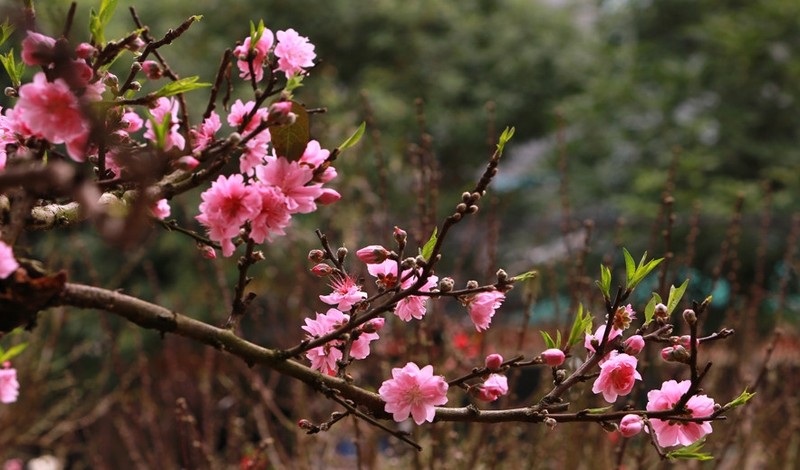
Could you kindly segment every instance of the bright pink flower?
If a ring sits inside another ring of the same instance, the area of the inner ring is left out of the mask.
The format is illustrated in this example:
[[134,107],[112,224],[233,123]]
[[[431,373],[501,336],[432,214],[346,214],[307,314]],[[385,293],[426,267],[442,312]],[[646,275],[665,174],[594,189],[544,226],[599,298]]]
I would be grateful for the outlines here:
[[221,123],[219,115],[216,112],[212,111],[209,117],[205,119],[198,127],[195,131],[193,128],[190,132],[192,136],[194,145],[192,151],[195,152],[199,152],[203,150],[214,140],[216,132],[221,128]]
[[[396,306],[394,312],[401,320],[408,322],[413,318],[419,320],[423,318],[426,313],[426,305],[428,298],[425,296],[417,296],[411,295],[399,301]],[[429,275],[424,284],[419,288],[419,292],[430,292],[438,283],[438,277],[433,275]],[[418,278],[418,273],[409,277],[402,282],[401,286],[404,290],[411,288]],[[402,278],[407,277],[411,270],[407,270],[403,272]]]
[[432,422],[435,416],[435,406],[444,405],[447,401],[448,384],[442,376],[433,376],[433,368],[430,364],[421,369],[413,362],[409,362],[402,368],[392,368],[392,378],[383,382],[379,390],[379,395],[385,403],[385,412],[393,414],[393,418],[397,423],[405,420],[411,415],[418,426],[426,421]]
[[623,342],[625,353],[635,356],[639,354],[645,346],[645,342],[644,338],[640,335],[633,335],[627,339]]
[[[311,362],[311,368],[318,370],[323,374],[334,375],[339,366],[335,363],[343,357],[342,351],[337,346],[341,345],[341,341],[332,341],[320,346],[307,351],[306,356]],[[349,320],[349,316],[335,309],[330,309],[324,314],[316,313],[316,319],[305,318],[306,325],[301,327],[304,330],[309,334],[309,339],[321,337],[331,332]]]
[[493,353],[488,355],[485,359],[485,367],[490,370],[496,370],[501,367],[504,360],[500,354]]
[[0,402],[5,403],[11,403],[17,401],[19,393],[19,383],[17,379],[17,371],[10,367],[10,362],[5,362],[2,369],[0,369]]
[[[150,110],[153,120],[158,124],[163,125],[165,120],[169,120],[169,126],[165,135],[164,144],[164,150],[168,150],[174,147],[182,150],[185,145],[185,138],[179,131],[179,120],[178,118],[179,104],[174,98],[161,97],[156,102],[156,106]],[[145,123],[146,130],[144,137],[155,142],[156,138],[152,122],[149,118]]]
[[278,42],[274,51],[275,56],[279,58],[278,63],[278,69],[284,72],[287,78],[297,73],[302,73],[304,69],[313,66],[313,60],[316,56],[314,51],[315,46],[309,43],[307,37],[300,36],[295,30],[291,28],[285,31],[277,31],[277,38]]
[[[231,107],[231,110],[227,118],[228,125],[237,129],[241,128],[246,118],[250,113],[255,105],[255,101],[249,101],[245,104],[238,98]],[[247,121],[243,128],[244,134],[252,132],[262,121],[268,120],[268,110],[264,108],[259,108],[253,117]],[[269,135],[267,130],[262,132]]]
[[628,395],[631,391],[636,379],[643,380],[636,368],[638,360],[634,357],[624,353],[620,354],[613,350],[607,360],[600,365],[601,371],[592,388],[593,394],[602,393],[605,400],[610,403],[614,403],[619,395]]
[[370,343],[380,338],[376,332],[369,332],[362,329],[356,340],[354,340],[351,346],[350,354],[354,359],[361,360],[366,358],[370,353]]
[[478,332],[488,329],[491,323],[491,320],[497,310],[505,299],[505,293],[495,290],[477,293],[470,299],[465,302],[471,319]]
[[319,296],[320,300],[330,305],[337,305],[337,309],[344,311],[349,311],[353,305],[368,297],[367,293],[362,291],[358,285],[349,276],[345,275],[344,277],[338,277],[333,280],[331,284],[333,291],[330,295]]
[[272,47],[274,40],[274,36],[271,30],[265,29],[256,43],[252,44],[251,37],[245,38],[242,45],[238,46],[234,49],[234,54],[237,59],[237,66],[240,71],[240,77],[246,80],[250,80],[251,76],[250,71],[250,64],[247,59],[249,54],[253,52],[252,67],[256,82],[262,81],[263,75],[263,70],[264,64],[267,59],[267,55]]
[[5,279],[15,272],[20,267],[14,256],[12,248],[0,240],[0,279]]
[[364,325],[362,329],[369,333],[373,333],[381,330],[385,323],[385,318],[379,317],[371,320]]
[[169,216],[171,212],[171,209],[167,200],[165,199],[161,199],[155,203],[155,205],[150,209],[155,217],[162,220]]
[[[595,345],[599,345],[602,340],[607,325],[603,324],[598,327],[596,331],[593,335],[589,334],[586,334],[584,344],[586,349],[595,352]],[[622,334],[622,330],[612,327],[611,331],[609,335],[608,341],[610,341]]]
[[291,220],[291,216],[286,206],[286,199],[282,192],[276,187],[260,184],[255,184],[254,187],[257,193],[261,198],[260,212],[252,219],[250,237],[257,243],[262,243],[266,240],[271,241],[273,235],[285,235],[284,228],[288,226]]
[[641,432],[643,428],[643,422],[642,418],[638,415],[632,414],[626,414],[621,420],[619,426],[619,430],[623,437],[629,438],[634,436]]
[[227,178],[221,175],[210,188],[201,194],[202,202],[199,207],[201,213],[195,217],[199,222],[208,228],[210,239],[222,243],[223,255],[227,257],[232,255],[234,247],[230,239],[238,235],[241,226],[245,221],[254,219],[261,211],[262,196],[253,187],[245,185],[242,174],[234,174]]
[[384,262],[390,253],[387,249],[380,245],[370,245],[360,249],[356,252],[356,256],[363,262],[367,264],[375,264]]
[[508,385],[506,376],[499,374],[491,374],[479,388],[477,398],[483,401],[491,402],[508,393]]
[[30,66],[43,65],[47,65],[53,62],[56,42],[54,38],[38,33],[29,30],[26,37],[22,43],[22,59],[25,64]]
[[[655,419],[651,417],[650,422],[655,433],[659,444],[663,447],[668,447],[680,445],[685,446],[690,445],[712,431],[711,423],[707,421],[702,423]],[[679,383],[674,380],[663,382],[661,389],[648,391],[648,403],[646,409],[650,411],[656,411],[671,410],[684,394],[689,390],[691,382],[686,380]],[[688,401],[686,406],[691,412],[691,417],[698,418],[710,416],[714,411],[715,401],[705,395],[694,395]]]
[[395,286],[398,280],[397,277],[397,261],[389,259],[387,259],[381,263],[368,264],[367,267],[368,272],[373,276],[377,278],[376,284],[381,288],[385,289],[389,289]]
[[564,352],[560,349],[554,348],[550,348],[541,353],[541,356],[544,362],[548,365],[554,367],[560,366],[564,362],[565,358]]
[[[33,82],[21,86],[19,90],[19,99],[14,109],[13,118],[19,122],[18,131],[25,130],[27,134],[42,138],[56,144],[73,141],[81,138],[85,138],[89,130],[89,126],[82,114],[78,98],[74,95],[64,80],[58,79],[54,82],[48,82],[44,73],[40,72],[34,76]],[[83,160],[72,155],[70,155],[77,160]]]
[[261,183],[273,185],[281,189],[286,198],[286,205],[291,213],[308,213],[316,210],[315,200],[321,195],[322,191],[320,185],[307,185],[311,180],[313,173],[311,169],[296,162],[291,162],[280,156],[266,165],[261,165],[255,168],[256,175]]

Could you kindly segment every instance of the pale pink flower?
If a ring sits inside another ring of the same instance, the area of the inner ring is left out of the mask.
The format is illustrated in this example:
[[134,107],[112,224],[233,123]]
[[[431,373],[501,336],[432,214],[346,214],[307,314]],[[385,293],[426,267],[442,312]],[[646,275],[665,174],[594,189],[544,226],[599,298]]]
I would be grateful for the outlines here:
[[216,132],[221,128],[221,123],[219,115],[216,112],[212,111],[208,118],[205,118],[203,122],[199,125],[197,129],[192,129],[190,132],[192,136],[194,145],[192,151],[195,152],[199,152],[205,149],[214,140]]
[[144,124],[144,122],[140,116],[135,112],[131,110],[126,110],[123,114],[121,118],[120,123],[126,133],[131,133],[136,132],[142,128]]
[[[607,325],[603,324],[599,326],[594,334],[586,334],[584,344],[586,349],[594,353],[595,352],[595,345],[599,345],[602,340]],[[610,341],[622,334],[622,330],[612,327],[611,331],[609,335],[608,341]]]
[[497,310],[505,299],[505,293],[495,290],[484,292],[476,294],[466,301],[466,306],[471,319],[478,332],[488,329],[491,323],[491,320]]
[[442,376],[433,376],[433,368],[430,364],[420,369],[414,362],[409,362],[402,368],[392,368],[392,378],[384,381],[379,389],[379,394],[382,400],[386,403],[384,408],[387,413],[392,413],[395,422],[401,422],[412,416],[416,424],[420,425],[425,422],[432,422],[435,416],[435,406],[444,405],[447,401],[448,384]]
[[97,49],[89,43],[84,42],[77,45],[75,49],[75,53],[78,58],[83,59],[88,59],[92,57],[97,51]]
[[4,242],[0,240],[0,279],[5,279],[15,272],[20,267],[14,256],[12,248]]
[[499,354],[494,353],[488,355],[485,359],[485,367],[490,370],[496,370],[501,367],[504,360],[503,356]]
[[161,199],[155,203],[155,205],[151,209],[151,211],[155,217],[162,220],[170,216],[171,209],[167,200],[165,199]]
[[291,213],[308,213],[316,210],[315,200],[322,194],[320,185],[307,185],[311,180],[313,173],[311,169],[296,162],[290,162],[285,158],[279,157],[264,165],[260,165],[255,168],[256,175],[261,183],[273,185],[281,189],[286,198],[287,207]]
[[633,335],[622,343],[625,348],[625,352],[633,356],[637,356],[644,348],[644,338],[640,335]]
[[333,290],[332,294],[319,296],[320,300],[330,305],[337,305],[337,309],[344,311],[349,311],[353,305],[368,297],[367,293],[362,291],[359,286],[355,283],[351,277],[346,275],[342,277],[339,276],[330,283]]
[[361,261],[367,264],[375,264],[384,262],[390,253],[387,249],[380,245],[370,245],[356,251],[356,255]]
[[564,362],[565,358],[564,352],[560,349],[555,348],[551,348],[542,352],[541,356],[545,364],[554,367],[560,366]]
[[56,42],[54,38],[38,33],[31,31],[27,31],[27,35],[22,44],[22,50],[21,54],[23,62],[27,65],[31,66],[42,65],[47,65],[53,62],[54,57]]
[[[343,358],[343,352],[337,347],[341,344],[341,341],[331,341],[321,346],[312,349],[306,352],[306,357],[310,360],[312,369],[319,370],[322,374],[334,375],[338,367],[336,363]],[[305,318],[305,325],[300,327],[309,334],[309,339],[321,337],[331,332],[349,320],[349,316],[335,309],[330,309],[324,314],[316,313],[316,319]]]
[[[156,102],[156,106],[149,111],[152,116],[154,121],[159,124],[163,124],[165,120],[169,120],[169,126],[166,133],[164,143],[164,150],[168,150],[174,147],[182,150],[185,145],[185,138],[179,131],[179,121],[178,117],[179,107],[179,103],[173,98],[160,97]],[[153,129],[153,124],[149,118],[145,123],[146,130],[144,137],[152,141],[156,141],[156,135]]]
[[[260,108],[256,111],[254,116],[245,123],[245,119],[250,113],[255,105],[255,101],[249,101],[245,104],[238,98],[231,107],[231,110],[227,118],[228,125],[237,129],[241,129],[246,133],[252,132],[263,121],[268,120],[268,110],[264,108]],[[268,130],[264,130],[262,133],[268,134]]]
[[266,158],[268,154],[268,147],[271,137],[268,130],[265,130],[246,142],[245,148],[240,157],[240,172],[252,176],[256,167],[265,164]]
[[[305,150],[299,161],[303,164],[305,164],[314,169],[325,163],[330,154],[330,151],[321,148],[319,142],[315,140],[309,141]],[[337,177],[337,170],[332,166],[328,166],[322,173],[315,178],[315,181],[326,183]]]
[[[651,418],[650,421],[658,442],[663,447],[668,447],[680,445],[685,446],[692,444],[704,436],[712,432],[711,423],[707,421],[703,423],[668,420],[663,420]],[[646,409],[650,411],[656,411],[671,410],[680,399],[690,388],[691,382],[687,380],[680,382],[672,380],[662,383],[661,390],[651,390],[648,394],[648,403]],[[691,417],[696,418],[708,417],[714,413],[715,401],[705,395],[694,395],[688,401],[685,407],[691,411]]]
[[5,403],[12,403],[18,400],[17,399],[19,394],[19,383],[17,379],[17,371],[13,368],[11,368],[9,362],[5,362],[2,369],[0,369],[0,402]]
[[219,176],[209,189],[201,194],[202,203],[198,206],[201,213],[195,217],[199,222],[208,228],[210,238],[221,243],[223,255],[227,257],[232,255],[234,247],[230,239],[238,235],[240,227],[245,221],[253,219],[261,212],[262,196],[253,187],[245,185],[242,174],[234,174],[229,177]]
[[[426,313],[427,296],[419,296],[411,295],[400,300],[395,307],[394,313],[402,320],[408,322],[413,318],[419,320],[423,318]],[[415,274],[410,277],[411,270],[407,270],[403,272],[402,278],[409,277],[400,284],[403,289],[410,289],[417,281],[420,270],[417,270]],[[424,284],[419,288],[419,292],[430,292],[438,283],[438,277],[434,275],[429,275]]]
[[642,418],[638,415],[634,414],[626,414],[621,420],[619,426],[619,430],[623,437],[629,438],[634,436],[641,432],[643,428],[643,422]]
[[285,235],[284,228],[288,226],[291,220],[291,215],[286,206],[286,199],[282,192],[276,187],[260,184],[255,184],[254,187],[261,200],[260,211],[252,220],[250,237],[257,243],[262,243],[266,240],[271,241],[273,235]]
[[297,73],[302,73],[304,69],[313,66],[313,60],[316,56],[314,51],[315,46],[309,43],[307,37],[300,36],[295,30],[291,28],[285,31],[277,31],[277,38],[278,41],[274,51],[275,56],[278,57],[278,69],[284,72],[287,78]]
[[636,380],[642,380],[640,373],[636,370],[637,362],[636,358],[624,353],[616,353],[616,351],[612,351],[607,360],[600,365],[601,371],[592,388],[592,392],[596,394],[602,393],[605,400],[610,403],[614,403],[619,395],[628,395],[631,391]]
[[250,80],[251,76],[250,71],[250,64],[247,60],[251,50],[253,51],[252,69],[255,75],[255,81],[258,82],[262,80],[263,76],[263,68],[269,51],[272,47],[274,40],[274,36],[271,30],[265,28],[263,32],[256,43],[252,44],[251,37],[245,38],[242,45],[238,46],[234,49],[234,54],[237,59],[237,66],[240,71],[240,77],[246,80]]
[[379,335],[375,332],[364,331],[363,327],[356,340],[354,340],[351,346],[350,354],[354,359],[361,360],[366,358],[370,353],[370,343],[375,340],[379,339]]
[[381,263],[368,264],[367,267],[369,274],[377,278],[376,284],[383,289],[389,289],[395,286],[398,282],[397,275],[397,270],[398,264],[396,260],[387,259]]
[[497,400],[501,396],[508,394],[508,385],[506,376],[499,374],[491,374],[479,388],[477,398],[483,401],[490,402]]

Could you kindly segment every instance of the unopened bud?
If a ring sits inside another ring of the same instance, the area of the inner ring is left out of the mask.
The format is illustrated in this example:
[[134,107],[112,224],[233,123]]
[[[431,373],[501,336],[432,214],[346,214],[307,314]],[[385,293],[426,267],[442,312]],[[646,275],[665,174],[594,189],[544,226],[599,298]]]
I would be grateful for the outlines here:
[[404,270],[408,269],[412,269],[416,264],[416,262],[414,258],[408,257],[403,260],[401,264],[401,268]]
[[190,171],[194,169],[198,166],[200,162],[195,158],[191,156],[185,156],[180,158],[176,162],[176,166],[181,169],[186,171]]
[[363,326],[363,331],[367,333],[375,333],[381,329],[385,323],[385,319],[381,317],[369,321]]
[[157,62],[151,60],[147,60],[141,63],[142,69],[148,79],[153,80],[157,80],[163,76],[163,70]]
[[545,417],[547,418],[544,418],[543,423],[551,430],[555,428],[557,424],[557,421],[553,418],[549,417]]
[[544,363],[550,366],[555,367],[559,366],[564,363],[565,357],[564,352],[560,349],[554,348],[550,348],[541,353],[541,356]]
[[485,359],[485,365],[487,369],[491,370],[495,370],[499,369],[502,365],[503,361],[503,357],[499,354],[494,353],[488,355]]
[[478,282],[474,280],[471,280],[467,282],[466,287],[468,289],[475,289],[479,287],[479,283]]
[[415,265],[418,267],[424,267],[427,265],[427,261],[425,259],[422,255],[418,255],[414,260]]
[[297,424],[301,429],[306,430],[312,430],[315,426],[309,420],[305,419],[300,419]]
[[[691,342],[691,336],[689,335],[684,335],[678,338],[677,339],[677,343],[685,347],[686,348],[690,348]],[[699,340],[696,340],[696,344],[698,345],[700,344]]]
[[643,427],[643,423],[642,418],[638,415],[633,414],[629,414],[624,416],[620,422],[619,427],[620,432],[623,437],[629,438],[634,436],[638,434],[642,431]]
[[262,261],[266,259],[265,258],[263,251],[257,250],[252,253],[251,260],[254,262]]
[[339,262],[343,262],[346,257],[348,253],[348,252],[347,248],[343,247],[341,247],[337,249],[337,258]]
[[499,269],[496,273],[496,275],[498,282],[502,283],[506,282],[508,278],[508,274],[502,269]]
[[403,230],[396,226],[395,225],[393,232],[393,236],[395,240],[401,248],[405,246],[407,239],[407,232]]
[[690,359],[690,353],[683,346],[679,345],[674,345],[662,349],[661,354],[662,359],[668,362],[673,362],[688,363]]
[[137,81],[132,81],[130,84],[130,88],[135,91],[137,91],[141,90],[141,83]]
[[696,324],[697,320],[696,313],[691,309],[686,309],[683,313],[683,317],[687,324],[692,325]]
[[645,339],[640,335],[633,335],[624,341],[624,351],[628,354],[634,356],[638,355],[641,352],[645,345]]
[[439,291],[444,293],[452,291],[454,287],[454,280],[449,277],[445,277],[439,280],[438,287]]
[[567,376],[567,372],[566,370],[562,368],[563,369],[557,369],[555,375],[555,380],[554,378],[555,385],[557,385],[561,384],[565,380]]
[[201,252],[203,257],[207,259],[215,259],[216,257],[216,253],[213,247],[206,245],[202,245],[198,244],[198,248]]
[[18,94],[17,90],[13,87],[9,86],[4,89],[4,94],[9,97],[16,97],[19,95]]
[[655,317],[661,319],[666,319],[668,315],[668,310],[666,306],[662,303],[658,303],[655,307],[654,314]]
[[307,258],[311,261],[316,263],[320,263],[326,259],[326,256],[324,251],[319,249],[313,249],[309,251]]
[[456,207],[456,212],[460,214],[462,214],[466,212],[468,206],[464,203],[459,203]]
[[90,44],[84,42],[76,46],[75,52],[77,57],[81,59],[87,59],[93,56],[96,52],[96,48]]
[[324,277],[329,275],[333,272],[333,268],[327,264],[323,263],[319,263],[312,268],[311,271],[313,274],[319,277]]

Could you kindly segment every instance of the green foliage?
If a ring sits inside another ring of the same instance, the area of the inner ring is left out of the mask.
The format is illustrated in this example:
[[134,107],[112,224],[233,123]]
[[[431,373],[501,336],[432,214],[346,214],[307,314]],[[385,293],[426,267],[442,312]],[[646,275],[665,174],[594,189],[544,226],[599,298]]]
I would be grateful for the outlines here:
[[340,152],[349,148],[355,145],[360,141],[363,136],[365,132],[366,127],[366,123],[362,122],[356,131],[341,144],[339,145],[338,149]]
[[741,406],[749,402],[755,395],[755,393],[749,393],[746,388],[737,398],[730,402],[726,404],[723,408],[727,410],[733,408]]
[[502,155],[506,144],[509,142],[514,135],[515,131],[515,127],[506,127],[500,137],[497,146],[497,152],[499,156]]
[[167,97],[187,92],[201,88],[210,87],[211,83],[198,82],[199,78],[198,76],[191,76],[167,83],[160,89],[154,93],[154,96],[158,98],[163,97]]
[[670,290],[667,305],[666,303],[668,314],[669,316],[673,312],[678,305],[684,294],[688,286],[689,281],[687,278],[677,289],[674,285],[670,287]]
[[23,62],[17,63],[15,59],[14,50],[12,49],[5,54],[0,54],[0,60],[14,87],[18,87],[20,85],[22,76],[25,70],[25,65]]
[[584,335],[591,332],[592,324],[592,319],[590,313],[584,310],[583,304],[579,304],[579,309],[572,326],[570,330],[570,334],[567,343],[567,349],[578,343],[580,343]]
[[112,17],[117,6],[118,0],[102,0],[98,11],[91,9],[90,13],[89,30],[93,43],[101,45],[106,44],[105,31]]
[[603,294],[605,299],[610,299],[610,292],[611,280],[612,278],[610,269],[605,266],[606,265],[601,265],[601,281],[595,281],[598,286]]
[[705,439],[702,439],[688,446],[682,447],[666,453],[666,457],[671,460],[681,459],[682,460],[696,460],[701,461],[712,460],[714,457],[707,453],[700,452],[705,443]]
[[562,342],[561,332],[557,329],[555,341],[548,333],[544,331],[540,331],[541,336],[542,336],[545,343],[547,349],[561,349],[561,340]]
[[521,282],[534,279],[538,277],[539,273],[535,270],[531,270],[513,277],[511,280],[513,282]]
[[172,124],[170,115],[168,114],[159,122],[151,113],[147,112],[147,117],[152,127],[155,137],[156,146],[161,149],[164,149],[166,145],[166,138]]
[[434,249],[438,239],[438,228],[435,226],[432,235],[420,250],[419,253],[426,261],[429,261]]
[[657,304],[662,303],[662,300],[659,294],[654,292],[651,298],[645,308],[645,320],[644,324],[646,325],[650,323],[653,317],[655,312],[655,308]]
[[633,291],[638,284],[656,267],[663,261],[663,258],[655,259],[646,262],[647,252],[644,253],[638,265],[637,266],[627,249],[623,248],[623,252],[626,266],[626,289],[629,291]]
[[6,350],[0,347],[0,365],[4,362],[12,359],[22,353],[27,347],[29,343],[20,343]]
[[0,45],[4,44],[9,38],[15,29],[14,25],[9,23],[7,18],[0,26]]

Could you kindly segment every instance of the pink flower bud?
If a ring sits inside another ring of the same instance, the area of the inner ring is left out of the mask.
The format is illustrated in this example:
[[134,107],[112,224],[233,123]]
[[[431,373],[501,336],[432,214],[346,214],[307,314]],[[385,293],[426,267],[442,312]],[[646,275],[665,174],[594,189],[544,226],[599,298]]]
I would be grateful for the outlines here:
[[56,41],[54,38],[38,33],[29,30],[26,37],[22,42],[22,50],[21,54],[23,62],[27,65],[31,66],[40,65],[47,65],[54,61]]
[[324,277],[330,275],[334,270],[327,264],[323,263],[319,263],[312,268],[311,271],[313,274],[319,277]]
[[559,349],[555,348],[550,348],[541,353],[541,357],[546,364],[555,367],[560,366],[565,361],[565,355],[563,351]]
[[624,351],[628,354],[633,356],[637,355],[641,352],[645,345],[645,341],[641,335],[633,335],[624,341]]
[[198,166],[200,162],[195,158],[191,156],[185,156],[177,159],[176,165],[181,169],[186,171],[190,171],[194,169]]
[[87,59],[93,56],[97,49],[88,43],[84,42],[76,46],[75,52],[77,57],[81,59]]
[[381,317],[369,321],[363,326],[363,331],[367,333],[374,333],[382,329],[385,323],[385,319]]
[[367,264],[379,264],[385,261],[390,253],[387,249],[379,245],[370,245],[361,249],[356,252],[356,256],[363,262]]
[[[680,345],[686,348],[690,348],[691,342],[691,336],[689,335],[684,335],[680,337],[679,337],[677,341]],[[696,345],[699,346],[700,342],[698,338],[696,341]]]
[[688,363],[690,358],[690,353],[683,346],[679,345],[674,345],[662,349],[661,354],[662,359],[668,362],[675,362]]
[[500,354],[493,353],[488,355],[485,360],[485,365],[487,369],[492,370],[496,370],[501,367],[504,360]]
[[403,230],[396,226],[395,225],[393,233],[393,236],[398,245],[404,246],[406,242],[407,238],[407,232]]
[[157,80],[163,76],[163,71],[159,64],[155,61],[147,60],[141,63],[142,69],[148,79],[153,80]]
[[624,416],[620,422],[619,427],[620,432],[624,437],[629,438],[634,436],[642,431],[643,427],[643,423],[641,417],[637,415],[633,414],[629,414]]
[[508,393],[508,388],[507,379],[504,375],[496,374],[491,374],[482,385],[477,388],[476,393],[477,398],[482,401],[491,402]]
[[216,257],[216,252],[213,247],[209,246],[205,246],[199,247],[202,253],[203,257],[207,258],[208,259],[215,259]]
[[312,249],[314,250],[310,250],[308,256],[307,256],[309,260],[316,263],[320,263],[325,260],[325,256],[326,256],[324,251],[319,249]]
[[341,195],[336,191],[332,189],[328,188],[322,188],[322,192],[320,196],[316,200],[316,202],[322,205],[328,205],[336,202],[341,199]]
[[312,429],[314,426],[309,420],[305,419],[300,419],[297,424],[301,429],[308,430]]
[[292,101],[279,101],[281,102],[276,102],[270,105],[268,110],[269,114],[277,114],[281,115],[286,116],[291,112],[292,108]]

